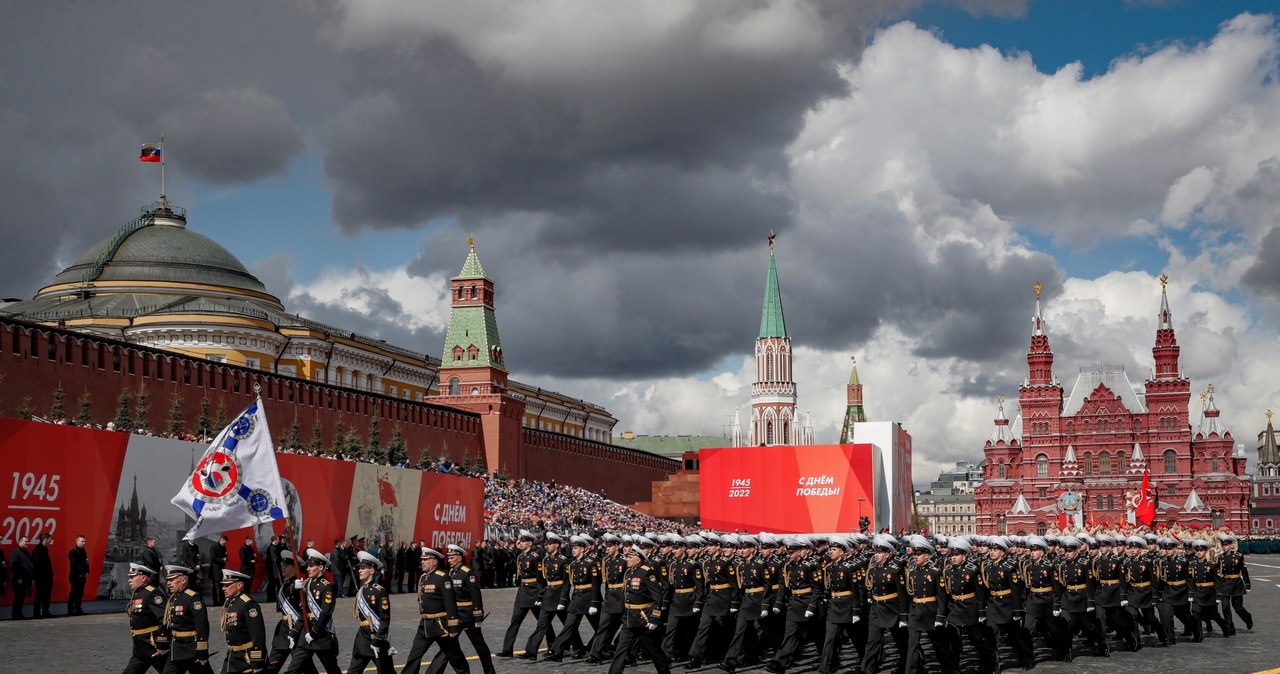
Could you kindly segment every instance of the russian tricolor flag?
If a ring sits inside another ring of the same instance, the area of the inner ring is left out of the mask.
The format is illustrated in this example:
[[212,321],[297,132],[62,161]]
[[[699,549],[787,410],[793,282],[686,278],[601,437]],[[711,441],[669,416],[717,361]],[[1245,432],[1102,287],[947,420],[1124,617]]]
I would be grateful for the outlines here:
[[162,148],[157,144],[149,144],[142,145],[139,157],[139,161],[146,162],[162,163]]

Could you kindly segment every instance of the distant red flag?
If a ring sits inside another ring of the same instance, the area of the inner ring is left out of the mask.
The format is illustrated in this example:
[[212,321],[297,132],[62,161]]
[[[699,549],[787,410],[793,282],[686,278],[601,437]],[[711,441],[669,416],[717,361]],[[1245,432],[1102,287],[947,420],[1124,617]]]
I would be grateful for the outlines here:
[[381,504],[398,507],[398,501],[395,488],[385,476],[378,476],[377,479]]
[[157,144],[149,143],[142,145],[140,152],[139,160],[143,162],[163,163],[162,156],[162,148]]
[[1150,526],[1155,518],[1156,507],[1149,476],[1149,471],[1144,471],[1144,475],[1141,490],[1141,497],[1138,505],[1135,511],[1135,519],[1144,526]]

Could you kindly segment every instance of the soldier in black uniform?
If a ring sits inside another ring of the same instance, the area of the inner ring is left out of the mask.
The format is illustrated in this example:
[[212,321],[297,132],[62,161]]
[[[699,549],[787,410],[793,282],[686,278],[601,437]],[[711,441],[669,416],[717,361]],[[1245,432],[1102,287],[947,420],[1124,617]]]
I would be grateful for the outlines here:
[[378,674],[394,674],[394,666],[388,637],[391,615],[388,589],[375,580],[383,564],[377,557],[365,551],[357,551],[357,570],[359,582],[353,607],[354,616],[359,623],[352,649],[352,657],[346,674],[362,674],[370,662],[374,663]]
[[225,634],[228,652],[224,661],[223,674],[237,674],[262,671],[267,667],[268,647],[263,617],[258,603],[251,598],[247,591],[246,582],[250,579],[246,574],[224,569],[220,584],[226,598],[223,608],[221,627]]
[[590,555],[587,540],[575,535],[571,539],[571,552],[573,559],[567,569],[568,594],[565,600],[567,620],[559,636],[549,648],[547,659],[554,661],[562,660],[565,650],[572,647],[574,659],[584,657],[585,647],[578,630],[584,616],[597,616],[601,602],[600,587],[601,583],[599,567]]
[[163,563],[157,545],[157,539],[153,536],[148,536],[145,541],[145,545],[140,554],[142,565],[148,568],[156,570],[156,576],[153,581],[157,586],[161,593],[167,596],[167,587],[163,587],[159,585],[159,574],[163,567]]
[[1175,615],[1197,643],[1202,640],[1200,621],[1191,614],[1190,605],[1189,570],[1188,561],[1182,553],[1181,547],[1175,539],[1166,537],[1158,540],[1162,556],[1156,561],[1155,570],[1157,582],[1157,591],[1160,597],[1159,612],[1161,623],[1171,645],[1176,644],[1177,636],[1173,621]]
[[[818,668],[820,674],[826,674],[836,671],[841,634],[848,634],[853,641],[853,626],[862,619],[858,610],[862,603],[862,588],[861,579],[849,562],[849,551],[852,546],[851,541],[844,537],[832,537],[827,552],[828,560],[824,568],[825,596],[828,602],[825,618],[824,636]],[[863,654],[860,650],[857,653],[859,663]]]
[[910,602],[908,620],[909,637],[906,649],[905,671],[914,673],[923,670],[923,657],[922,640],[927,636],[939,661],[943,674],[954,674],[959,668],[950,662],[948,641],[944,630],[945,616],[943,610],[941,572],[934,558],[937,549],[923,536],[914,536],[909,541],[911,561],[905,570],[904,587]]
[[1070,662],[1073,658],[1071,650],[1071,637],[1059,615],[1061,611],[1055,609],[1056,595],[1055,581],[1058,567],[1048,556],[1048,543],[1040,536],[1031,536],[1025,541],[1026,555],[1020,561],[1024,583],[1024,596],[1023,603],[1025,614],[1023,625],[1029,636],[1042,635],[1053,652],[1056,659]]
[[1195,557],[1189,564],[1189,577],[1195,614],[1199,621],[1217,623],[1222,630],[1224,637],[1230,637],[1235,633],[1219,614],[1217,592],[1217,564],[1209,558],[1209,545],[1207,541],[1197,539],[1192,542]]
[[165,615],[165,598],[150,581],[158,572],[141,564],[131,563],[128,579],[132,592],[127,609],[132,637],[132,654],[122,674],[141,674],[152,667],[158,672],[163,671],[170,648],[170,638],[162,622]]
[[442,652],[455,672],[461,674],[470,670],[456,637],[460,625],[452,582],[447,574],[437,567],[444,556],[432,548],[424,547],[421,551],[420,567],[423,572],[418,583],[418,592],[421,620],[403,670],[404,674],[417,674],[421,660],[433,643],[439,643]]
[[[211,573],[211,577],[217,581],[223,577],[223,571],[226,567],[228,555],[226,544],[228,540],[226,535],[219,536],[219,541],[212,546],[210,563]],[[213,600],[217,603],[223,603],[226,599],[220,582],[215,582],[212,591]],[[270,593],[267,598],[271,598]]]
[[[1069,536],[1059,540],[1064,556],[1058,567],[1055,583],[1058,597],[1055,613],[1063,618],[1068,626],[1068,636],[1082,631],[1087,640],[1094,648],[1094,655],[1105,657],[1109,655],[1109,649],[1095,617],[1094,583],[1092,561],[1083,556],[1080,539]],[[1067,648],[1070,655],[1071,642],[1069,637]]]
[[206,609],[199,596],[187,586],[192,569],[177,565],[167,565],[164,570],[170,593],[164,612],[164,628],[171,636],[171,649],[168,662],[163,670],[163,674],[177,674],[181,672],[189,672],[195,674],[213,674],[209,664],[209,627]]
[[542,591],[546,584],[542,574],[542,553],[534,544],[536,539],[535,535],[527,530],[521,530],[516,544],[520,552],[515,561],[515,568],[517,588],[511,621],[504,637],[502,650],[496,655],[500,657],[512,657],[514,645],[521,623],[529,612],[533,613],[535,621],[540,621]]
[[627,572],[624,577],[625,592],[623,622],[617,647],[608,674],[620,674],[624,671],[627,658],[633,647],[638,645],[651,659],[658,674],[670,674],[670,664],[662,649],[657,634],[661,617],[654,614],[662,600],[664,588],[655,570],[645,564],[646,556],[640,547],[633,545],[626,555]]
[[[484,609],[481,587],[477,580],[476,572],[465,563],[465,550],[457,545],[449,544],[447,558],[450,565],[449,575],[452,583],[461,631],[466,634],[476,652],[484,674],[494,674],[495,670],[492,661],[492,655],[479,626],[487,616]],[[427,670],[427,674],[438,674],[442,672],[448,657],[441,650],[432,661]]]
[[719,539],[718,554],[707,559],[703,564],[704,590],[695,601],[695,612],[701,613],[697,632],[689,652],[689,661],[685,668],[695,669],[701,666],[711,640],[728,632],[738,590],[737,567],[734,557],[736,553],[736,540],[726,537]]
[[1241,617],[1247,630],[1252,630],[1253,624],[1252,614],[1244,608],[1243,598],[1252,588],[1244,557],[1237,549],[1235,539],[1228,535],[1219,533],[1218,537],[1222,550],[1217,560],[1218,588],[1224,621],[1231,633],[1236,633],[1232,615],[1233,611]]
[[517,656],[523,659],[536,660],[544,638],[550,643],[554,643],[556,634],[552,626],[552,620],[558,617],[563,627],[567,621],[566,604],[569,595],[566,590],[568,577],[569,558],[560,550],[564,539],[554,532],[546,532],[544,545],[545,553],[542,558],[542,576],[545,582],[540,599],[541,613],[534,631],[527,640],[524,653]]
[[[293,552],[283,549],[280,553],[280,572],[283,580],[276,597],[277,612],[281,615],[273,634],[266,672],[270,674],[278,674],[283,668],[292,649],[290,635],[294,624],[301,620],[301,613],[303,581],[297,577],[297,573]],[[302,674],[318,674],[313,662],[308,661],[302,670]]]
[[[979,671],[988,672],[998,669],[995,642],[985,625],[987,614],[988,588],[983,584],[980,568],[968,557],[972,551],[971,545],[963,538],[953,538],[950,542],[951,564],[943,575],[944,593],[942,597],[948,625],[957,629],[961,635],[967,637],[979,660]],[[951,639],[949,659],[953,663],[960,663],[961,639]]]
[[592,639],[588,662],[594,664],[602,663],[606,658],[606,651],[611,644],[621,624],[624,608],[624,577],[626,570],[626,562],[621,550],[621,539],[613,534],[606,534],[602,537],[607,554],[599,561],[604,592],[601,610],[602,616],[599,626]]
[[1135,651],[1141,649],[1141,642],[1138,636],[1136,627],[1129,613],[1124,610],[1125,602],[1124,596],[1122,559],[1114,553],[1114,540],[1105,534],[1097,536],[1099,554],[1093,559],[1093,575],[1096,582],[1095,593],[1095,605],[1101,613],[1103,635],[1110,629],[1114,629],[1117,635],[1128,650]]
[[889,631],[896,644],[899,657],[895,671],[904,671],[908,637],[908,600],[905,584],[905,573],[902,563],[894,558],[895,546],[889,539],[878,535],[871,543],[874,554],[866,569],[865,580],[866,596],[869,604],[868,623],[868,637],[862,664],[862,671],[871,674],[879,672],[884,650],[884,631]]
[[313,658],[318,659],[328,674],[339,674],[340,670],[337,659],[339,649],[333,622],[333,614],[335,607],[335,594],[332,584],[324,575],[329,566],[327,557],[318,550],[308,548],[306,552],[306,571],[308,578],[304,581],[302,613],[304,618],[293,623],[289,636],[292,656],[286,674],[300,674]]
[[775,597],[775,604],[785,611],[785,626],[782,644],[766,667],[769,672],[784,672],[801,649],[810,619],[814,618],[823,599],[823,577],[821,569],[811,564],[807,559],[812,551],[807,542],[798,538],[791,538],[786,543],[789,553],[789,562],[783,567],[782,597]]
[[1022,572],[1008,555],[1009,542],[1005,537],[997,536],[988,539],[988,557],[981,565],[982,581],[986,588],[988,597],[986,609],[987,625],[996,633],[1004,636],[1009,643],[1021,667],[1029,669],[1035,665],[1034,652],[1029,632],[1023,628],[1025,584]]
[[764,629],[764,620],[770,616],[773,603],[773,588],[772,565],[760,555],[757,548],[758,540],[747,536],[741,543],[736,573],[739,588],[734,605],[730,609],[730,615],[736,614],[735,629],[721,668],[731,673],[743,662],[749,633],[754,640],[754,648],[759,649],[767,644],[768,637]]
[[[1157,590],[1157,579],[1154,562],[1148,555],[1146,539],[1136,536],[1130,536],[1126,541],[1126,556],[1122,563],[1124,584],[1126,595],[1123,604],[1138,623],[1146,630],[1154,632],[1162,645],[1169,645],[1168,636],[1161,621],[1156,618],[1155,603],[1158,597]],[[1141,636],[1135,632],[1135,637],[1141,644]]]
[[689,559],[689,550],[686,540],[677,536],[672,539],[672,558],[668,561],[667,574],[668,582],[665,596],[666,606],[664,610],[666,625],[663,641],[663,651],[673,663],[685,661],[695,633],[699,619],[696,603],[704,588],[704,579],[701,565]]

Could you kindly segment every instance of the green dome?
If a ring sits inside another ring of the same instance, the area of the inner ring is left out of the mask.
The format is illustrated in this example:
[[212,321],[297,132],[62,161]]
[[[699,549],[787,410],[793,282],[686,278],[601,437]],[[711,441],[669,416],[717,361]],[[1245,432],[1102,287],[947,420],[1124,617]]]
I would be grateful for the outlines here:
[[[109,281],[113,282],[132,281],[188,283],[222,286],[266,293],[266,288],[233,254],[216,242],[179,224],[147,224],[131,232],[122,231],[103,240],[91,248],[78,260],[55,277],[53,284]],[[160,222],[179,223],[183,220],[157,218]]]

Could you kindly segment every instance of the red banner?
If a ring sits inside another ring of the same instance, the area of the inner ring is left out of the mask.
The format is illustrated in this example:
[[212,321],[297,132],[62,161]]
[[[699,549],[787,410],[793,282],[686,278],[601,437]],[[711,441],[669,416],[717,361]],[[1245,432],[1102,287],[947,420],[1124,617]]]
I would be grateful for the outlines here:
[[858,530],[861,515],[869,518],[873,529],[887,523],[887,494],[876,448],[869,444],[749,447],[702,449],[699,456],[700,512],[702,527],[730,531],[789,533],[844,532]]

